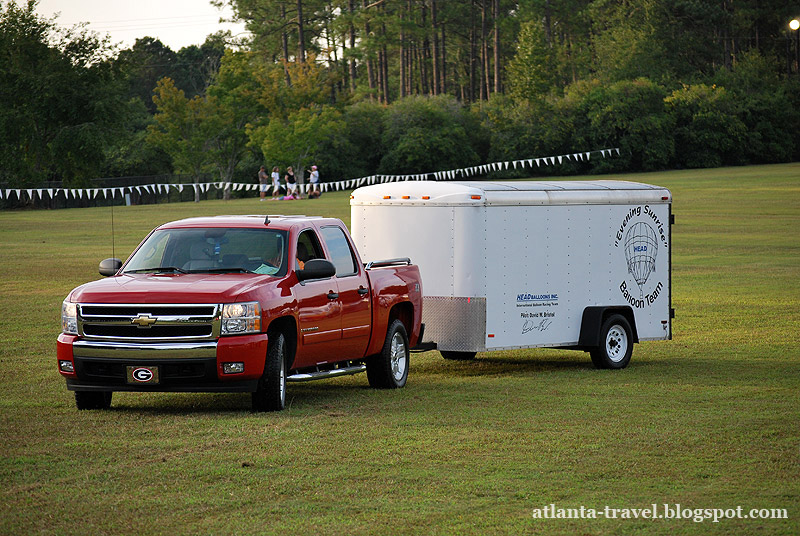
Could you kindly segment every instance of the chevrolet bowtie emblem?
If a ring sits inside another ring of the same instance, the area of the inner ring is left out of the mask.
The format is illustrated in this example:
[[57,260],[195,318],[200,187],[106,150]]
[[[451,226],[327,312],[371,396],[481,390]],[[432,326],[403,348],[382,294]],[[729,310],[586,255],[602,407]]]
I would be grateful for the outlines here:
[[132,319],[130,323],[135,324],[140,328],[148,328],[152,326],[158,319],[152,317],[148,314],[142,314]]

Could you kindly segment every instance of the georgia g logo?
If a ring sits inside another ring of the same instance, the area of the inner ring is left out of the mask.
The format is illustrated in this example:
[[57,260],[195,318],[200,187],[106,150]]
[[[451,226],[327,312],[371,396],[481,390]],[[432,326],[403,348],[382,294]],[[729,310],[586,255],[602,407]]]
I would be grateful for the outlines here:
[[134,380],[143,383],[151,381],[153,378],[153,373],[150,369],[144,368],[137,368],[132,372],[132,376]]

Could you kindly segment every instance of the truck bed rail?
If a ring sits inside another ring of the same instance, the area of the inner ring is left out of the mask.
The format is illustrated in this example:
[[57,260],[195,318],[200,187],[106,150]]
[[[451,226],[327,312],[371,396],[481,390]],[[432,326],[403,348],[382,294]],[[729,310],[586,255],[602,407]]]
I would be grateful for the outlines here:
[[411,263],[410,258],[395,258],[391,259],[376,261],[372,261],[365,264],[365,269],[368,270],[375,268],[391,266],[400,265],[410,265]]

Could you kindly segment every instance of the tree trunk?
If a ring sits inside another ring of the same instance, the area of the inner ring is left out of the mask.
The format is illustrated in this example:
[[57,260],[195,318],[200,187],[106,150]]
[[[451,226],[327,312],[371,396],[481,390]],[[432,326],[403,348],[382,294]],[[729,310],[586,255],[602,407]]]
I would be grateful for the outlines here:
[[499,0],[494,0],[493,12],[494,18],[494,91],[496,94],[501,92],[500,61],[500,39],[499,26],[500,2]]
[[284,3],[281,3],[281,19],[283,23],[282,28],[283,26],[281,37],[284,66],[285,75],[287,86],[291,86],[292,84],[291,78],[288,67],[289,60],[288,37],[285,24],[286,18],[286,8]]
[[489,89],[489,62],[487,36],[487,27],[488,23],[487,18],[487,10],[486,5],[489,0],[482,0],[481,5],[481,76],[480,99],[485,101],[488,97]]
[[421,9],[421,13],[422,27],[425,31],[423,39],[422,50],[419,61],[420,69],[421,93],[428,94],[433,90],[429,87],[428,80],[427,63],[430,57],[430,50],[429,52],[430,43],[427,30],[427,10],[425,5],[423,2]]
[[299,58],[298,58],[301,63],[305,63],[306,61],[305,39],[304,32],[304,23],[302,9],[302,0],[297,0],[297,8],[298,30],[298,40],[299,44],[298,51]]
[[399,22],[400,55],[399,90],[399,95],[401,99],[406,96],[406,71],[407,67],[406,46],[405,23],[405,14],[402,6],[400,7]]
[[544,25],[544,29],[548,48],[552,48],[553,44],[551,22],[551,0],[545,0]]
[[475,0],[471,0],[470,19],[470,26],[469,37],[470,37],[468,66],[469,72],[469,101],[474,103],[476,92],[476,72],[477,52],[476,54],[477,44],[476,15]]
[[433,86],[433,94],[437,96],[440,92],[440,78],[439,55],[439,45],[437,29],[438,20],[437,19],[437,0],[431,0],[431,23],[433,38],[432,78]]
[[[374,64],[373,60],[370,56],[369,52],[367,52],[366,57],[368,84],[370,91],[370,100],[373,100],[373,93],[376,89],[376,79],[374,69]],[[369,40],[371,31],[368,17],[365,17],[364,30],[364,38]],[[368,4],[366,0],[362,0],[362,7],[366,8]]]
[[[349,26],[349,44],[351,52],[355,50],[356,45],[355,28],[352,23],[352,19],[355,9],[354,0],[349,0],[348,6],[351,17],[351,22]],[[351,93],[354,93],[356,89],[356,81],[357,75],[355,58],[351,57],[349,64],[350,86]]]
[[442,24],[441,29],[441,67],[440,65],[441,80],[440,85],[441,93],[447,93],[448,90],[446,69],[447,65],[446,43],[445,26],[446,25]]

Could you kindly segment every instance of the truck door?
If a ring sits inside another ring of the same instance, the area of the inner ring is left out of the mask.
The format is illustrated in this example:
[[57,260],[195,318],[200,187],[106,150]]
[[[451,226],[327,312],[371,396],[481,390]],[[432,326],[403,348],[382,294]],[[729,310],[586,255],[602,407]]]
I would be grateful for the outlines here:
[[[298,305],[299,342],[294,364],[295,369],[327,362],[339,361],[341,338],[341,307],[337,279],[333,277],[328,279],[310,280],[294,285],[293,289]],[[295,270],[302,269],[303,264],[309,260],[325,257],[315,231],[308,229],[299,234],[294,259],[289,259]]]
[[341,348],[344,358],[358,359],[364,356],[369,342],[372,321],[370,288],[366,273],[360,264],[351,244],[342,228],[336,225],[321,227],[322,237],[331,260],[336,268],[336,278],[339,289],[339,298],[342,314],[342,335]]

